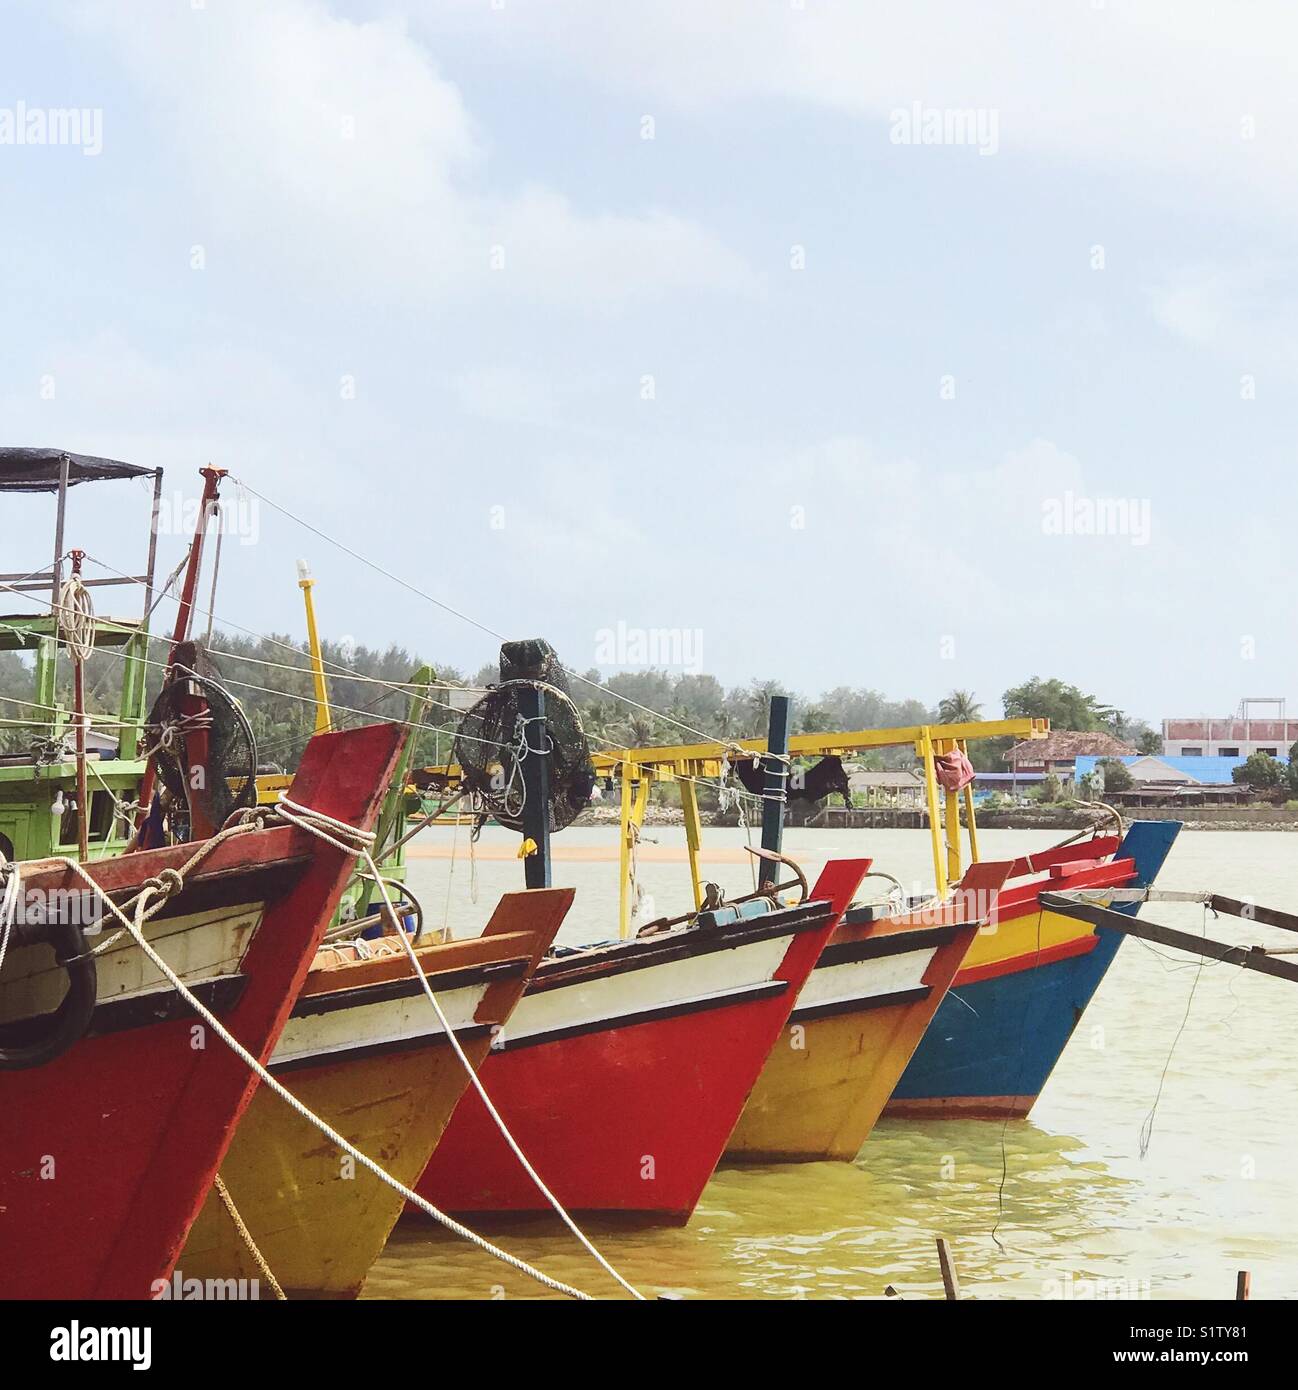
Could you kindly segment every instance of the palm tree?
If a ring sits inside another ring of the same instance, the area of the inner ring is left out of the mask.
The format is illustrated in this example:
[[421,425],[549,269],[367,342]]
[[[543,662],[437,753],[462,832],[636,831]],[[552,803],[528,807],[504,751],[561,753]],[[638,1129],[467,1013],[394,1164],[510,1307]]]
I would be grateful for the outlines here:
[[620,741],[622,735],[620,711],[614,702],[595,699],[582,711],[582,722],[588,736],[602,746]]
[[806,708],[802,715],[801,724],[801,732],[807,733],[828,732],[832,730],[832,726],[829,713],[823,706],[813,705]]
[[938,711],[939,720],[943,723],[973,723],[981,719],[982,712],[981,706],[975,699],[973,691],[953,690],[939,702]]
[[625,719],[624,723],[629,739],[628,747],[651,747],[657,740],[657,722],[650,717],[639,713],[634,713]]
[[753,728],[753,736],[760,737],[765,733],[769,724],[771,701],[774,695],[785,693],[778,681],[772,680],[759,681],[753,679],[746,700],[748,716]]

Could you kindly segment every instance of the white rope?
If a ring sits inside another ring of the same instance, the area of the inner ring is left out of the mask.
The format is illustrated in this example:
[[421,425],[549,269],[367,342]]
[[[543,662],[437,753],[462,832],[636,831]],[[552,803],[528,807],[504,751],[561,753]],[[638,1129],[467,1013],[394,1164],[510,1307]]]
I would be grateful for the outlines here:
[[[312,695],[299,694],[292,691],[264,686],[229,676],[222,679],[224,684],[259,693],[305,705],[318,706],[320,702]],[[309,674],[309,669],[295,666],[290,667],[260,658],[221,651],[220,655],[231,656],[244,661],[274,669],[284,669],[303,674]],[[395,685],[377,678],[363,676],[353,672],[346,672],[346,678],[359,680],[386,687],[394,693],[409,694],[409,688]],[[745,760],[753,758],[774,757],[780,756],[761,753],[754,753],[744,749],[739,743],[722,741],[727,752]],[[759,802],[779,798],[769,797],[765,792],[752,793],[740,785],[731,789],[732,797],[754,802]],[[611,754],[619,754],[625,750],[624,745],[603,735],[588,732],[587,737],[597,743],[602,744]],[[375,717],[373,710],[339,705],[331,702],[331,708],[335,714],[350,714],[366,719]],[[677,781],[689,781],[697,787],[704,786],[719,790],[721,784],[711,779],[679,773],[674,775]],[[415,723],[393,715],[387,715],[386,721],[417,730],[422,730],[437,727],[424,723]],[[99,628],[116,631],[125,634],[133,634],[136,630],[114,622],[107,618],[99,620]],[[496,746],[494,741],[480,738],[455,729],[454,736],[487,746]],[[143,656],[137,658],[144,666],[156,668],[164,671],[168,669],[168,663]],[[428,695],[429,703],[440,708],[456,714],[464,713],[452,705]],[[120,660],[125,660],[125,653],[120,651],[110,651],[106,653]],[[31,601],[36,601],[28,594],[15,590],[16,596]],[[19,629],[0,623],[0,630],[19,632]],[[699,732],[686,725],[680,725],[689,733]],[[480,688],[467,686],[462,688],[475,692]],[[633,768],[639,767],[633,761],[624,765]],[[637,708],[644,708],[647,713],[654,714],[652,710],[637,705]],[[0,592],[10,587],[0,583]],[[126,725],[110,725],[106,727],[129,727]],[[442,688],[453,689],[461,688],[447,685]],[[612,696],[617,692],[605,691]],[[564,696],[568,701],[572,703],[570,697]],[[265,638],[273,643],[275,639]],[[64,639],[56,638],[58,642]],[[604,687],[594,687],[603,690]]]
[[[386,578],[501,642],[508,640],[500,633],[389,571],[265,496],[241,479],[233,480],[267,505]],[[586,676],[573,668],[560,666],[567,675],[587,686],[668,724],[672,725],[709,743],[715,741],[712,735],[641,703]]]
[[[316,707],[320,702],[313,696],[298,694],[288,690],[262,686],[233,677],[224,677],[223,684]],[[271,668],[309,674],[308,668],[286,666],[259,658],[223,651],[219,654]],[[611,753],[621,753],[625,749],[623,744],[599,734],[589,733],[587,737],[602,745]],[[373,709],[362,709],[330,703],[334,713],[355,715],[361,718],[373,718]],[[349,672],[347,678],[361,680],[387,687],[395,693],[409,693],[408,689],[383,681]],[[676,780],[719,789],[719,783],[707,778],[691,776],[682,773],[675,774]],[[768,799],[765,793],[749,793],[746,788],[737,787],[732,790],[732,796],[756,802]],[[417,730],[437,727],[424,723],[415,723],[389,714],[385,720]],[[100,619],[99,628],[130,634],[136,630],[113,622],[109,619]],[[494,741],[480,738],[455,730],[442,730],[469,741],[495,747]],[[728,750],[745,759],[767,755],[750,753],[737,744],[725,744]],[[141,655],[138,660],[146,666],[166,671],[169,664]],[[453,713],[463,713],[452,705],[429,696],[429,703]],[[20,633],[20,629],[0,622],[0,630]],[[125,653],[110,650],[107,654],[125,661]],[[123,728],[135,726],[122,723],[101,726]],[[32,601],[30,595],[15,590],[17,596]],[[479,688],[465,686],[468,690],[476,692]],[[0,591],[10,587],[0,583]],[[638,767],[636,763],[627,763],[629,767]],[[461,687],[444,686],[448,689],[457,689]],[[25,705],[33,702],[15,701]],[[54,708],[43,706],[33,706],[39,708]]]
[[73,573],[60,589],[58,605],[58,625],[67,635],[65,640],[73,658],[84,663],[94,651],[95,621],[93,605],[89,591],[78,574]]
[[15,863],[10,863],[0,853],[0,872],[4,879],[3,888],[0,892],[0,971],[1,973],[21,895],[20,867]]
[[[321,660],[328,674],[336,674],[349,680],[381,686],[392,693],[408,696],[417,688],[424,686],[423,682],[396,682],[362,673],[340,661],[322,655]],[[299,656],[308,654],[298,645],[240,625],[227,617],[221,617],[222,625]],[[307,675],[312,675],[312,666],[279,662],[214,647],[217,654],[234,659]],[[431,684],[435,688],[481,694],[488,694],[488,688],[455,681],[435,679]],[[138,584],[144,582],[88,554],[86,561],[125,580]],[[205,610],[195,603],[194,612],[209,619],[209,636],[216,617],[212,608]],[[187,562],[186,556],[168,582],[168,590]],[[173,593],[168,592],[162,595],[180,601]]]
[[[591,1301],[591,1295],[555,1279],[481,1237],[434,1206],[415,1191],[406,1187],[301,1102],[224,1026],[204,1003],[187,988],[173,969],[144,937],[142,925],[164,906],[171,893],[166,887],[146,885],[136,899],[135,921],[125,915],[78,862],[64,858],[59,861],[79,876],[102,900],[159,971],[223,1042],[258,1076],[259,1080],[331,1141],[388,1186],[440,1224],[506,1264],[547,1287],[578,1300]],[[321,833],[306,820],[290,816],[284,818],[335,844],[328,835]],[[149,909],[149,898],[157,895],[157,905]],[[309,816],[330,821],[319,813],[307,812]],[[345,827],[350,835],[360,834],[353,828]],[[355,852],[351,846],[339,846],[349,853]]]
[[[371,855],[374,836],[324,814],[299,805],[282,792],[278,798],[281,817],[345,852],[360,851],[378,885],[386,911],[458,1060],[501,1135],[537,1189],[580,1243],[607,1274],[636,1299],[644,1302],[644,1296],[613,1267],[578,1226],[542,1179],[510,1132],[505,1121],[491,1100],[463,1049],[433,990],[417,954],[395,911],[384,879],[379,876]],[[330,830],[355,843],[349,845],[330,834]]]

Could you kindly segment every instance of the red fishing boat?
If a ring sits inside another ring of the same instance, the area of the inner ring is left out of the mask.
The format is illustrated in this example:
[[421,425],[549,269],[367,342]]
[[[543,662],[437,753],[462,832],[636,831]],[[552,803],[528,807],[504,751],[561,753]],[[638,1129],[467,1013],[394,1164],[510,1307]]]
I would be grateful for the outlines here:
[[[257,1083],[248,1066],[202,1024],[128,934],[108,945],[117,919],[108,917],[104,934],[84,928],[97,897],[61,859],[9,865],[28,915],[12,924],[0,984],[0,1298],[147,1298],[155,1283],[168,1277]],[[183,883],[145,930],[147,939],[195,994],[254,1056],[264,1061],[275,1046],[355,859],[296,826],[279,825],[234,834],[186,871],[203,843],[186,843],[87,863],[83,870],[114,903],[129,902],[145,884],[182,872]],[[372,824],[403,740],[400,727],[377,725],[313,738],[292,786],[293,801],[364,830]],[[34,905],[46,905],[45,920],[30,920]]]
[[[562,1204],[572,1211],[614,1213],[676,1224],[689,1219],[809,973],[860,883],[868,861],[848,860],[828,863],[805,902],[781,908],[774,894],[698,914],[691,925],[552,957],[541,963],[511,1021],[483,1065],[482,1082],[523,1151]],[[460,1103],[416,1189],[443,1209],[466,1214],[547,1211],[548,1204],[505,1143],[475,1092],[468,1092]]]

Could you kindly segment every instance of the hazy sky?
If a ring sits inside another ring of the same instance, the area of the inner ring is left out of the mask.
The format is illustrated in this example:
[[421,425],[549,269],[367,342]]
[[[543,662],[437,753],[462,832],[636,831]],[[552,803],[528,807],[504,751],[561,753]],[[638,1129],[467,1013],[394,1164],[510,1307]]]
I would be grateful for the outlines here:
[[[496,630],[549,637],[570,665],[639,657],[635,634],[668,629],[666,654],[734,682],[772,676],[805,693],[845,683],[931,700],[958,685],[995,707],[1004,688],[1033,674],[1063,676],[1142,716],[1231,711],[1241,695],[1298,695],[1295,625],[1298,141],[1298,20],[1291,6],[1106,0],[888,5],[807,0],[334,4],[303,0],[9,5],[0,57],[0,436],[166,466],[169,489],[196,490],[196,468],[209,460]],[[472,671],[495,654],[493,641],[261,509],[226,546],[218,612],[254,631],[302,630],[294,559],[311,559],[325,634],[403,643]],[[146,515],[134,483],[82,490],[68,539],[113,564],[139,565]],[[45,509],[3,500],[3,571],[46,563]],[[52,108],[86,110],[75,144],[39,140]],[[160,562],[170,569],[182,541],[169,535]]]

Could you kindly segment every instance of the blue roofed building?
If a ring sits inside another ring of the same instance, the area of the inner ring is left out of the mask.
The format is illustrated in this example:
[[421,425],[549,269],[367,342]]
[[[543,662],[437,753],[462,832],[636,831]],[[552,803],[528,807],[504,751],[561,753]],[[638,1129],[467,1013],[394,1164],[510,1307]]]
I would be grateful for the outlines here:
[[[1118,758],[1129,770],[1134,781],[1176,785],[1233,785],[1233,769],[1243,765],[1247,759],[1241,756],[1187,756],[1137,755]],[[1092,773],[1100,759],[1093,757],[1078,757],[1075,764],[1075,775],[1077,779]],[[1281,755],[1277,760],[1286,763],[1288,758]]]
[[[1123,792],[1107,793],[1096,787],[1097,792],[1106,799],[1129,804],[1215,804],[1246,801],[1252,798],[1250,790],[1234,781],[1233,770],[1247,762],[1243,756],[1171,756],[1137,755],[1115,759],[1128,768],[1133,782],[1131,789]],[[1093,757],[1080,757],[1076,760],[1075,775],[1077,783],[1085,776],[1094,775],[1100,759]],[[1287,762],[1282,756],[1278,761]]]

